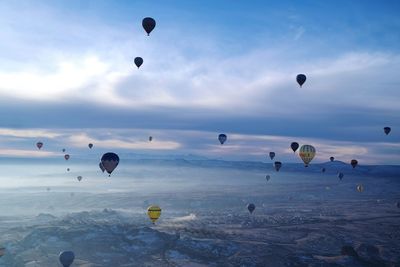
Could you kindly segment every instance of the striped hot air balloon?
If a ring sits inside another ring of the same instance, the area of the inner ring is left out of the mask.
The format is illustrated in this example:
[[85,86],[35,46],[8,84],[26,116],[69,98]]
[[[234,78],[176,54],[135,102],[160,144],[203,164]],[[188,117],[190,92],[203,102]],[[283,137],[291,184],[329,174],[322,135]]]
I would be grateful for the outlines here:
[[302,145],[299,151],[299,155],[305,164],[305,167],[308,167],[308,165],[312,160],[315,157],[316,151],[314,147],[310,145]]

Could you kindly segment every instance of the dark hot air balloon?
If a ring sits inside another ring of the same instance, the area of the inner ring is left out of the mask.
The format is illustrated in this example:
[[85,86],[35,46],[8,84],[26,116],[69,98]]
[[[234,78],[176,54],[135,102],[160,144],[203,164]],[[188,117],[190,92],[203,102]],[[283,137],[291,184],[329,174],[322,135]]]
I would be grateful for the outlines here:
[[82,180],[82,176],[77,176],[77,180],[80,181]]
[[91,150],[93,146],[93,144],[91,143],[89,143],[88,146]]
[[101,162],[106,171],[109,173],[109,177],[111,174],[118,165],[119,163],[119,157],[117,154],[110,152],[108,152],[103,155],[101,159]]
[[384,133],[387,135],[391,132],[391,128],[389,127],[384,127]]
[[71,251],[64,251],[59,254],[59,260],[63,267],[68,267],[73,263],[75,256],[73,252]]
[[271,160],[273,160],[275,156],[275,152],[269,152],[269,156]]
[[149,35],[153,29],[154,29],[156,25],[156,21],[152,18],[151,17],[147,17],[142,20],[142,25],[147,34]]
[[269,176],[271,175],[266,175],[266,180],[269,181],[271,177]]
[[304,84],[306,80],[306,75],[302,74],[298,74],[296,78],[297,83],[300,85],[301,88],[303,84]]
[[277,160],[274,164],[274,166],[277,172],[279,172],[280,169],[282,165],[282,163],[278,161]]
[[69,154],[65,154],[64,156],[65,160],[69,160],[70,156]]
[[227,139],[227,138],[226,134],[219,134],[218,139],[220,141],[221,145],[225,143]]
[[351,165],[354,169],[358,164],[358,161],[356,159],[352,159],[351,161]]
[[339,174],[338,172],[338,177],[341,181],[344,176],[344,174],[340,172]]
[[326,170],[326,168],[322,168],[321,171],[324,173]]
[[255,205],[252,203],[251,203],[247,205],[247,208],[251,214],[252,214],[255,209]]
[[43,143],[41,142],[37,142],[36,145],[39,150],[43,147]]
[[153,139],[153,137],[151,136],[149,136],[149,141],[150,143]]
[[105,169],[101,162],[99,163],[99,167],[104,174]]
[[334,157],[330,157],[330,161],[333,162],[335,158]]
[[295,151],[299,148],[299,144],[296,142],[292,142],[291,145],[291,150],[292,148],[293,152],[297,152]]
[[138,69],[143,63],[143,59],[140,57],[136,57],[134,60],[134,62]]

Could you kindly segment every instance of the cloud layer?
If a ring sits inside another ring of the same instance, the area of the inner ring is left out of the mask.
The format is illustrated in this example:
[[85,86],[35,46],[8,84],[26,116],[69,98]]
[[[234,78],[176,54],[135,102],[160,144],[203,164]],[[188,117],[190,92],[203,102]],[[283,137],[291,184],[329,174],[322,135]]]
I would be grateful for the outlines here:
[[[0,118],[2,122],[0,134],[24,142],[35,138],[60,139],[77,148],[90,140],[105,148],[190,152],[213,156],[239,154],[238,158],[256,158],[273,148],[286,156],[287,144],[294,140],[318,144],[321,159],[335,153],[346,159],[361,156],[368,162],[398,162],[400,136],[397,129],[400,124],[399,87],[400,51],[391,45],[398,39],[394,33],[398,32],[400,25],[387,6],[369,10],[348,3],[348,10],[361,9],[365,13],[352,22],[359,32],[353,32],[346,23],[335,24],[319,15],[327,11],[322,6],[312,5],[307,9],[290,5],[284,9],[278,5],[271,6],[269,16],[263,16],[256,10],[234,5],[231,12],[220,12],[202,5],[210,18],[209,22],[191,6],[160,6],[152,10],[158,21],[157,27],[150,37],[145,36],[140,24],[142,14],[138,11],[134,17],[128,12],[144,8],[138,4],[124,6],[105,4],[95,8],[90,5],[79,7],[69,4],[52,4],[44,1],[35,4],[1,3],[0,22],[5,28],[0,34],[3,41],[0,46]],[[105,129],[113,134],[138,130],[143,135],[138,139],[123,134],[104,138],[96,133]],[[220,132],[230,133],[230,141],[222,150],[214,142],[214,136]],[[297,73],[305,73],[308,78],[302,89],[295,82]],[[142,56],[145,62],[139,70],[133,67],[134,56]],[[163,138],[156,138],[150,147],[145,138],[154,131]],[[393,130],[390,136],[382,136],[383,126],[391,126]],[[376,30],[383,31],[380,45],[375,44]],[[5,144],[4,150],[17,154],[13,145]],[[346,16],[331,9],[327,16]],[[367,20],[374,22],[374,30],[364,26]],[[114,16],[107,11],[114,10],[120,16]]]

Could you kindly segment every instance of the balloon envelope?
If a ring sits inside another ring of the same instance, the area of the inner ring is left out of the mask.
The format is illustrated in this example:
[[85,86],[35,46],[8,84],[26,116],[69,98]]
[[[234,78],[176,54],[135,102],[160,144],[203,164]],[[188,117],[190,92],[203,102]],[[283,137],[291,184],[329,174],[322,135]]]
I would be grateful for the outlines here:
[[152,136],[149,136],[149,140],[150,142],[154,139],[153,138]]
[[143,63],[143,59],[140,57],[136,57],[134,60],[135,65],[139,68]]
[[75,256],[73,252],[71,251],[64,251],[59,254],[59,260],[63,267],[68,267],[73,263]]
[[225,134],[219,134],[218,139],[220,141],[221,145],[225,143],[227,139],[227,135]]
[[65,147],[63,150],[62,148],[62,152],[65,152],[66,151]]
[[119,156],[116,154],[112,152],[108,152],[103,155],[101,159],[101,162],[105,170],[110,174],[111,174],[118,165],[119,163]]
[[298,74],[296,78],[297,83],[300,85],[301,88],[303,84],[304,84],[306,80],[306,75],[302,74]]
[[70,156],[69,154],[65,154],[64,156],[65,160],[69,160]]
[[293,151],[294,152],[299,148],[299,144],[296,142],[292,142],[291,144],[291,148]]
[[99,163],[99,167],[104,174],[105,169],[101,162]]
[[330,157],[330,161],[333,162],[335,158],[334,157]]
[[273,160],[275,156],[275,152],[269,152],[269,156],[271,160]]
[[83,180],[82,179],[82,176],[78,176],[77,179],[79,181]]
[[142,20],[142,25],[147,34],[149,35],[153,29],[154,29],[156,25],[156,21],[152,18],[151,17],[147,17]]
[[316,152],[315,148],[313,146],[309,145],[304,145],[300,148],[299,155],[301,159],[302,159],[305,164],[306,168],[308,165],[315,156]]
[[36,145],[38,149],[41,149],[43,147],[43,143],[41,142],[37,142]]
[[363,192],[364,190],[364,186],[362,184],[358,184],[360,185],[357,185],[357,191],[359,192]]
[[70,170],[70,168],[67,168],[68,173]]
[[266,175],[266,180],[269,181],[271,177],[269,176],[271,175]]
[[251,203],[247,205],[247,208],[251,214],[255,209],[255,205],[252,203]]
[[161,209],[160,207],[156,205],[151,205],[153,206],[148,207],[147,212],[148,216],[153,223],[154,224],[159,218],[161,214]]
[[277,172],[278,171],[279,171],[282,165],[282,163],[278,161],[277,160],[274,164],[274,166]]
[[342,173],[338,173],[338,177],[341,181],[344,176],[344,174]]
[[391,128],[389,127],[384,127],[384,133],[387,135],[391,132]]
[[88,146],[90,149],[94,146],[93,145],[92,143],[89,143]]
[[351,161],[351,165],[354,169],[358,164],[358,161],[354,159],[352,159]]

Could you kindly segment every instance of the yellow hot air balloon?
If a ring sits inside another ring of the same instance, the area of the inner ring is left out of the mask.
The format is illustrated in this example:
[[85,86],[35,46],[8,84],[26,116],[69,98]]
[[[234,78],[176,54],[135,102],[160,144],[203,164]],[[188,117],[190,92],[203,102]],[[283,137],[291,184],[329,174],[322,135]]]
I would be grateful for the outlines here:
[[153,205],[149,207],[148,206],[147,213],[150,219],[153,223],[154,224],[159,218],[161,214],[161,209],[160,207],[156,205]]
[[302,145],[299,151],[299,155],[305,164],[306,167],[308,167],[308,165],[314,157],[316,153],[316,151],[314,147],[310,145]]

